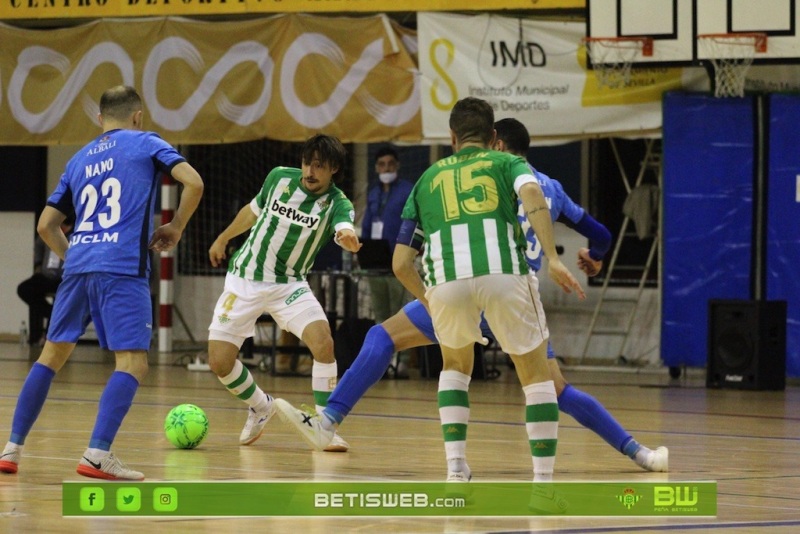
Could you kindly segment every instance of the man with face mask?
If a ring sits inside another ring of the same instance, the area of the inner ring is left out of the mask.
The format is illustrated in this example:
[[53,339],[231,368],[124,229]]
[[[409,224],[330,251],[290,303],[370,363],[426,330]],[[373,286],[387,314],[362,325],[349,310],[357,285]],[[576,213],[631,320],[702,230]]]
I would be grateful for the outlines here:
[[[375,153],[375,171],[379,179],[368,191],[366,208],[362,224],[362,239],[382,239],[388,241],[393,251],[400,225],[402,209],[413,187],[412,183],[398,178],[399,160],[396,150],[390,146],[383,146]],[[384,276],[372,276],[368,277],[375,323],[380,323],[392,316],[410,299],[402,285],[391,272]],[[396,378],[407,377],[407,357],[403,354],[399,359],[395,372]]]

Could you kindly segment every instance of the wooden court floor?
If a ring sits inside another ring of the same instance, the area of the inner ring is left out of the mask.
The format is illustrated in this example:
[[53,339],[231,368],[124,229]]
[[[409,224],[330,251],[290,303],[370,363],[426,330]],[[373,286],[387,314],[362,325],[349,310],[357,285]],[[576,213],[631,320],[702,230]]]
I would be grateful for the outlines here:
[[[800,532],[800,386],[793,381],[785,392],[752,392],[706,389],[700,371],[673,382],[666,373],[566,372],[570,382],[599,399],[639,441],[651,447],[662,445],[670,447],[670,473],[647,473],[563,413],[560,421],[556,475],[557,481],[718,481],[718,514],[717,518],[557,517],[505,518],[286,518],[264,517],[212,519],[63,518],[61,514],[61,481],[89,481],[75,473],[76,464],[88,442],[101,389],[113,368],[108,358],[95,347],[81,346],[53,383],[47,404],[28,439],[18,475],[0,474],[0,532],[126,533],[131,532],[204,532],[239,531],[279,533],[380,532],[691,532],[702,529],[736,532]],[[383,381],[370,391],[339,431],[352,447],[347,454],[311,452],[276,416],[260,440],[248,448],[238,446],[238,436],[246,417],[245,406],[228,394],[210,372],[191,372],[180,366],[152,366],[112,448],[128,465],[144,472],[148,480],[273,481],[342,480],[441,481],[447,475],[436,401],[436,381],[420,379]],[[531,480],[531,462],[523,424],[523,396],[513,373],[504,368],[500,379],[473,382],[470,392],[471,414],[468,443],[468,459],[475,480]],[[174,450],[161,431],[165,415],[174,405],[189,402],[203,407],[210,419],[210,433],[200,448],[190,451]],[[0,441],[6,442],[17,395],[31,363],[16,344],[0,344]],[[265,391],[294,403],[311,403],[310,378],[274,377],[254,369],[256,380]]]

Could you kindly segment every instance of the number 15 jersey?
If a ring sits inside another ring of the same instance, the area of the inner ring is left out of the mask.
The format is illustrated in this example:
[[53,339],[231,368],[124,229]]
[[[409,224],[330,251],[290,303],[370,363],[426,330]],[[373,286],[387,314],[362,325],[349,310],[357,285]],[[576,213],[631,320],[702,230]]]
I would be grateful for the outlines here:
[[160,173],[171,174],[172,167],[186,160],[170,145],[153,132],[119,129],[104,133],[81,149],[70,159],[56,189],[46,203],[67,215],[74,209],[76,219],[73,233],[69,237],[70,244],[65,257],[64,276],[83,273],[102,272],[147,278],[150,270],[148,244],[153,232],[153,219],[157,192],[160,182]]
[[526,242],[517,220],[517,191],[524,183],[536,181],[524,159],[506,153],[474,147],[468,147],[434,164],[419,179],[404,207],[402,218],[416,221],[425,234],[425,249],[422,262],[425,272],[424,281],[427,287],[458,279],[470,278],[488,274],[526,274],[528,270],[524,254]]

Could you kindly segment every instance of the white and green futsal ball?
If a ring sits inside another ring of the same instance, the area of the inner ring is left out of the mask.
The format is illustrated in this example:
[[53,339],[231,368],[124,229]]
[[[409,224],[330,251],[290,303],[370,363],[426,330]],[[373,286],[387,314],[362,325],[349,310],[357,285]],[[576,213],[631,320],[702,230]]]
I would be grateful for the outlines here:
[[209,426],[208,418],[203,410],[197,406],[192,404],[182,404],[173,408],[168,414],[164,423],[164,429],[168,440],[176,447],[182,449],[192,449],[197,447],[203,441],[207,434]]

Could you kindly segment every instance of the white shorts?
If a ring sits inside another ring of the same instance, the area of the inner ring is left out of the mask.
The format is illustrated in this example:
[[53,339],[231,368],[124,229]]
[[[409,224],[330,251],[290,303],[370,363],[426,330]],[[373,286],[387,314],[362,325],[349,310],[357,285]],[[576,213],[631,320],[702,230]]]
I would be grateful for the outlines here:
[[543,308],[538,291],[538,279],[533,275],[492,274],[467,279],[451,281],[431,287],[426,293],[430,306],[435,331],[440,344],[453,348],[460,348],[475,342],[480,342],[482,337],[481,330],[479,326],[482,312],[503,351],[509,354],[520,355],[532,351],[549,337]]
[[269,313],[281,330],[288,330],[300,339],[306,326],[315,321],[328,319],[324,310],[312,292],[307,282],[278,283],[248,280],[228,273],[226,276],[224,290],[217,302],[209,329],[209,340],[227,341],[240,347],[245,339],[255,334],[255,323],[260,314]]

